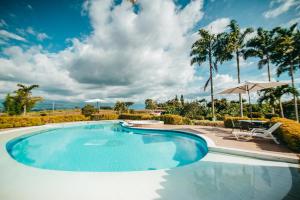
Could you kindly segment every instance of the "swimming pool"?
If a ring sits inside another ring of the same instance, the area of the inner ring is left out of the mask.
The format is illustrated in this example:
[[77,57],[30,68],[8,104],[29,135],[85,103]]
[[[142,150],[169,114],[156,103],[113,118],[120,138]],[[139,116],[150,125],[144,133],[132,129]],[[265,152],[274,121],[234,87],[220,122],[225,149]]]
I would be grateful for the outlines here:
[[123,126],[119,123],[107,122],[103,123],[80,125],[58,128],[54,128],[16,138],[7,143],[6,148],[11,157],[17,161],[26,165],[39,168],[46,169],[68,171],[91,171],[106,172],[129,171],[141,171],[173,168],[187,165],[198,161],[206,155],[208,151],[207,144],[202,138],[182,132],[176,131],[148,130],[129,128]]

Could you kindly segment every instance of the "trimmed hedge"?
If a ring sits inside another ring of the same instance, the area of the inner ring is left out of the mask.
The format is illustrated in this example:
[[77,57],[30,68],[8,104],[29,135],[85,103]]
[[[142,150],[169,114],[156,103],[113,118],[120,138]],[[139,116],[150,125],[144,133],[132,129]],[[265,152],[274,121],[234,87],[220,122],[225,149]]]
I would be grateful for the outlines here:
[[119,119],[123,119],[134,120],[149,120],[153,118],[151,115],[147,114],[120,114],[119,117]]
[[[235,124],[240,120],[249,120],[252,118],[245,117],[225,117],[224,120],[224,126],[227,128],[233,128],[232,124],[232,120],[233,120]],[[266,121],[266,119],[264,118],[253,118],[251,119],[253,120],[257,120]]]
[[193,124],[195,125],[206,126],[221,127],[224,127],[224,122],[222,121],[217,121],[201,120],[193,120]]
[[114,113],[101,113],[99,114],[94,114],[91,116],[91,120],[96,120],[94,121],[103,120],[115,120],[119,118],[119,115]]
[[300,124],[295,121],[289,119],[283,118],[272,118],[272,123],[280,122],[282,124],[278,130],[277,132],[280,139],[291,149],[295,151],[300,152]]
[[0,117],[0,129],[9,128],[23,127],[34,126],[43,125],[49,123],[71,122],[76,121],[82,121],[89,120],[89,118],[88,118],[83,115],[63,115],[61,116],[43,116],[35,117],[25,116],[27,117],[22,116],[10,117]]
[[164,114],[166,115],[162,115],[159,117],[162,122],[163,120],[165,125],[166,124],[181,125],[184,124],[184,118],[182,116],[169,114]]

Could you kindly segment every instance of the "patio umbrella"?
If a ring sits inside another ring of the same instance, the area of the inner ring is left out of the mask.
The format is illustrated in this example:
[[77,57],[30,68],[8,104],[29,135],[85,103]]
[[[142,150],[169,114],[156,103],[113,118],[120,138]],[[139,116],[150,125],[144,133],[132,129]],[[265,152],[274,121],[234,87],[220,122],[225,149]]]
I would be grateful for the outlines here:
[[287,85],[287,83],[279,82],[252,82],[248,81],[244,83],[232,88],[227,89],[219,93],[220,94],[243,94],[247,93],[250,107],[250,112],[251,118],[252,120],[252,108],[250,94],[248,93],[275,87],[285,85]]
[[104,100],[100,99],[92,99],[84,101],[87,103],[96,103],[97,107],[98,110],[99,108],[98,106],[100,102],[104,102]]

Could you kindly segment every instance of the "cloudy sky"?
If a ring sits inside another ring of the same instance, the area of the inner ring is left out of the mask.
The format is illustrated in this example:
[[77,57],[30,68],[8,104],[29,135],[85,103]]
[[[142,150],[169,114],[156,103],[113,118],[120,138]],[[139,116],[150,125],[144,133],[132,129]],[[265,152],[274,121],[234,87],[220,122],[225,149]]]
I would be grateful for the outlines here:
[[[256,28],[261,26],[268,29],[281,25],[286,26],[296,22],[300,22],[300,0],[294,0],[148,0],[138,0],[134,6],[127,1],[117,0],[54,0],[50,1],[28,0],[1,0],[0,7],[0,99],[16,88],[16,83],[31,84],[39,84],[40,88],[35,91],[35,95],[41,95],[50,100],[59,100],[80,101],[91,98],[102,98],[112,102],[119,99],[143,102],[145,98],[152,98],[158,100],[163,100],[178,94],[183,94],[190,99],[207,97],[209,93],[202,90],[208,75],[208,69],[207,64],[191,67],[189,54],[191,45],[197,38],[197,29],[206,28],[216,33],[224,31],[230,19],[236,19],[242,28],[251,27]],[[235,61],[225,63],[219,67],[219,73],[214,76],[216,91],[220,91],[237,83]],[[257,60],[249,59],[241,62],[241,81],[252,80],[267,81],[266,69],[259,71],[257,67]],[[290,81],[288,76],[276,77],[273,67],[273,79]],[[297,71],[296,77],[298,88],[300,83],[300,73]],[[224,96],[217,95],[217,99]]]

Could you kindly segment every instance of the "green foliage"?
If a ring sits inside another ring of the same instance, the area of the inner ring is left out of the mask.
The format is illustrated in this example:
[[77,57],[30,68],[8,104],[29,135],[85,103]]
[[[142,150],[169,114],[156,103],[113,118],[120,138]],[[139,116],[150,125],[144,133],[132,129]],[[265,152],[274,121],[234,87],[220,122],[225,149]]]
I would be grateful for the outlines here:
[[[252,112],[252,118],[263,118],[263,114],[260,112]],[[249,119],[251,117],[251,113],[248,113],[247,117],[248,115]]]
[[154,100],[150,99],[146,99],[145,102],[145,109],[148,109],[153,110],[157,108],[157,104]]
[[183,119],[184,121],[184,118],[182,116],[169,114],[164,114],[166,115],[161,115],[160,118],[161,121],[164,121],[165,124],[167,124],[180,125],[184,123]]
[[36,126],[43,125],[49,123],[57,123],[66,122],[81,121],[85,121],[89,119],[84,116],[85,115],[66,115],[62,116],[46,116],[32,117],[28,117],[24,116],[24,117],[19,116],[13,117],[0,117],[0,129],[7,128],[14,128],[21,127]]
[[118,112],[119,113],[128,112],[128,102],[117,101],[114,106],[114,110]]
[[81,110],[81,112],[84,116],[89,117],[95,113],[96,113],[97,109],[92,105],[88,104],[84,106]]
[[266,119],[272,119],[274,117],[279,117],[279,115],[277,114],[270,113],[266,113],[265,116]]
[[94,121],[103,120],[115,120],[119,118],[119,115],[114,113],[100,113],[98,114],[94,114],[91,116],[91,120],[96,120]]
[[289,148],[295,151],[300,152],[300,124],[292,120],[287,119],[283,118],[273,118],[272,121],[274,123],[278,122],[282,123],[277,133],[278,133],[281,140],[285,143],[286,143]]
[[10,115],[19,115],[23,112],[25,116],[26,112],[30,111],[38,101],[42,101],[42,97],[33,97],[32,94],[31,90],[40,86],[36,85],[27,86],[20,84],[16,85],[19,87],[15,92],[14,90],[15,95],[7,94],[7,95],[3,104],[5,112],[6,112]]
[[119,119],[123,119],[134,120],[149,120],[153,118],[151,115],[147,114],[120,114],[119,117]]
[[224,122],[222,121],[217,121],[201,120],[193,120],[193,124],[195,125],[204,126],[209,126],[220,127],[224,127]]

